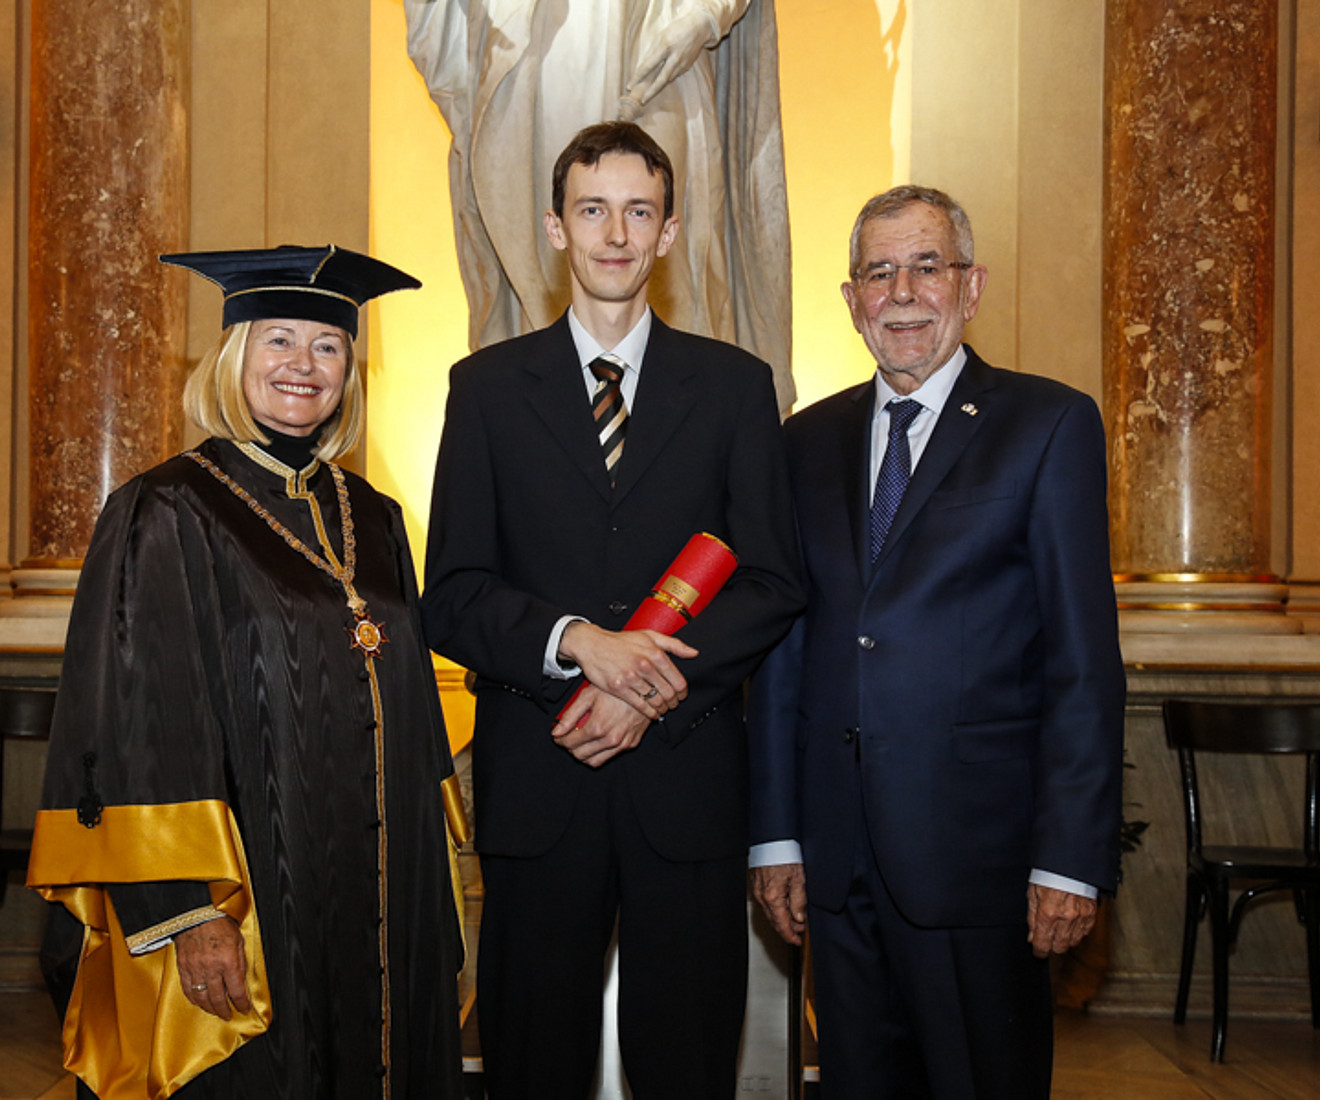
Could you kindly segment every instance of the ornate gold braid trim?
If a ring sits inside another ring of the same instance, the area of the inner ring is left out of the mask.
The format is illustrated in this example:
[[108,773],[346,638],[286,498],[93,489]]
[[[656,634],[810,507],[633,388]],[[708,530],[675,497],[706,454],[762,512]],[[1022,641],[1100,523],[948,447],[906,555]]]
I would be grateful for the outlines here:
[[187,929],[227,915],[213,906],[203,906],[179,915],[167,921],[127,937],[125,943],[131,953],[136,953],[149,945],[173,936]]
[[[364,613],[366,605],[353,588],[356,563],[356,548],[355,531],[346,483],[341,470],[333,463],[325,463],[335,482],[339,505],[344,559],[342,566],[329,545],[319,507],[312,507],[311,512],[326,558],[319,556],[263,506],[245,489],[197,451],[186,451],[185,455],[210,473],[241,500],[293,549],[297,551],[316,567],[338,581],[345,591],[349,607],[356,616]],[[316,502],[305,486],[305,473],[297,476],[303,487],[288,494],[293,498],[306,500],[314,506]],[[276,469],[254,457],[262,466],[287,475],[290,468],[278,463]],[[240,450],[249,455],[263,453],[250,444],[238,444]]]

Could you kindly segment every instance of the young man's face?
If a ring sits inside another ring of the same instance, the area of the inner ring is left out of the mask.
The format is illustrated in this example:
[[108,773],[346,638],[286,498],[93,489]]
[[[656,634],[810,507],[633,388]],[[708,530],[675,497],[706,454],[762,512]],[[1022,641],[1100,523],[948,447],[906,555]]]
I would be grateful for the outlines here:
[[669,252],[678,231],[678,218],[663,218],[664,188],[661,173],[651,173],[641,155],[627,153],[605,154],[595,166],[571,165],[566,176],[562,219],[549,211],[545,216],[545,229],[552,246],[567,253],[576,299],[580,293],[595,301],[626,303],[645,297],[648,280],[656,259]]

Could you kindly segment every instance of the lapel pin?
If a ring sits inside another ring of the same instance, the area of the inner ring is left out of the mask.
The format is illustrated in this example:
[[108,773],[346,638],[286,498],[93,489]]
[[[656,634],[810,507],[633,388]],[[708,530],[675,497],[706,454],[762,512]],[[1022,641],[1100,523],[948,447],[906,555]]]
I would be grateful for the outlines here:
[[978,409],[973,403],[967,403],[961,406],[961,411],[970,416],[974,416],[978,414]]

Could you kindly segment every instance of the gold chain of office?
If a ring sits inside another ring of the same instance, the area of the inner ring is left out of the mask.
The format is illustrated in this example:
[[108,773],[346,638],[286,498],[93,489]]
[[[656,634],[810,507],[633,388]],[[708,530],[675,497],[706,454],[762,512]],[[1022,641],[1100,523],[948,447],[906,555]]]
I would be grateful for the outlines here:
[[358,594],[354,586],[356,563],[356,545],[355,530],[345,478],[339,467],[333,463],[326,463],[334,482],[338,499],[344,560],[342,565],[335,559],[325,535],[318,508],[310,491],[294,494],[308,499],[326,554],[325,558],[318,555],[263,506],[245,489],[209,460],[196,451],[187,451],[184,455],[206,470],[240,499],[279,536],[313,565],[333,578],[343,587],[349,608],[355,619],[355,625],[345,629],[349,635],[351,648],[361,650],[367,658],[380,658],[382,646],[389,641],[384,632],[384,624],[373,621],[367,614],[367,604]]

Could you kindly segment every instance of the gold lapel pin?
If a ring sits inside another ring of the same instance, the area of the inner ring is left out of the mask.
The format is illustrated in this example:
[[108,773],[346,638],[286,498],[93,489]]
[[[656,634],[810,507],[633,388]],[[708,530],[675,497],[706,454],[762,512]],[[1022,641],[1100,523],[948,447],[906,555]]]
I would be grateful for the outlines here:
[[967,403],[961,406],[961,411],[970,416],[974,416],[978,414],[978,409],[973,403]]

